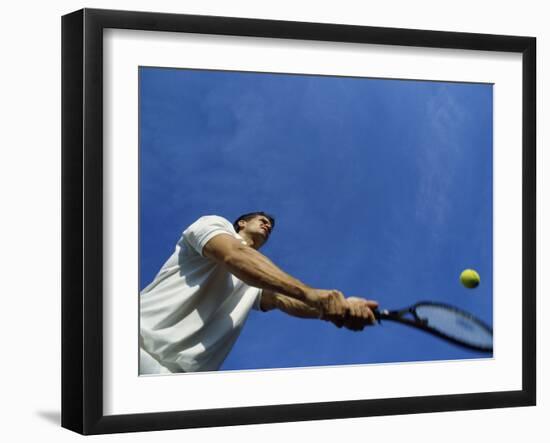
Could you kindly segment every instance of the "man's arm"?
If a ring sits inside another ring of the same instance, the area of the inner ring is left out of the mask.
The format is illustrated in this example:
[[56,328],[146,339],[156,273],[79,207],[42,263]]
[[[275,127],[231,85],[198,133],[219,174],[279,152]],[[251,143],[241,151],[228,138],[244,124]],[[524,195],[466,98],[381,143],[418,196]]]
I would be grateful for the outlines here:
[[281,294],[267,290],[263,290],[261,296],[260,305],[260,309],[265,312],[275,309],[280,310],[292,316],[303,318],[319,319],[321,316],[320,310],[316,308],[306,304],[303,302]]
[[[263,290],[259,307],[263,311],[267,311],[277,309],[289,315],[301,318],[323,319],[319,310],[304,303],[281,294],[266,290]],[[351,330],[358,331],[363,330],[365,326],[375,324],[376,320],[372,310],[378,307],[378,302],[357,297],[350,297],[346,299],[350,310],[344,319],[330,320],[338,327],[344,326]]]
[[336,290],[324,290],[311,288],[295,278],[284,272],[265,256],[251,247],[244,245],[229,234],[221,234],[214,237],[206,243],[202,252],[204,256],[221,264],[227,268],[230,273],[249,285],[285,295],[293,299],[301,301],[307,305],[316,309],[327,319],[343,319],[348,312],[348,305],[345,298],[341,292]]

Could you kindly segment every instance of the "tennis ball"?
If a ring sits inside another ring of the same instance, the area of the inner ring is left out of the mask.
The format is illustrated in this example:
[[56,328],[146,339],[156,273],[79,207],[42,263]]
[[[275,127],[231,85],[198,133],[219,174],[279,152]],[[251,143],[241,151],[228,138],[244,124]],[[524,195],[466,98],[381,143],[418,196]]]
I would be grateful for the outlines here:
[[471,269],[466,269],[461,273],[460,278],[460,280],[463,285],[467,288],[471,289],[475,288],[479,285],[480,281],[480,277],[479,275],[475,270]]

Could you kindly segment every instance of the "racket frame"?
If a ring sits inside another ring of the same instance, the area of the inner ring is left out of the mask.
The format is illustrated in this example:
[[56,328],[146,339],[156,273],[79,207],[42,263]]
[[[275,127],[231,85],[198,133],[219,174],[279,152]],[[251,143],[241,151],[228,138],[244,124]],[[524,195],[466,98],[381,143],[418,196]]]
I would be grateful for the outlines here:
[[[406,308],[395,310],[375,310],[374,313],[377,320],[381,325],[381,320],[389,320],[410,326],[424,331],[459,346],[472,350],[485,353],[493,353],[493,346],[478,346],[448,335],[443,332],[431,327],[417,315],[416,310],[418,306],[434,306],[443,308],[447,310],[456,312],[474,322],[492,335],[493,333],[492,328],[469,312],[460,309],[454,306],[443,303],[430,301],[420,301]],[[409,313],[413,318],[403,317]]]

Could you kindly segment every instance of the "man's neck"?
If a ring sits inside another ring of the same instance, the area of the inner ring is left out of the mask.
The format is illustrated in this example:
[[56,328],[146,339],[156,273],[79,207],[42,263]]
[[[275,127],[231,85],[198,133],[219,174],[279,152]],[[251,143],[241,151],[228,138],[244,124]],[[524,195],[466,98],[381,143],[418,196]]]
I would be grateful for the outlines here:
[[255,246],[257,246],[254,240],[251,236],[246,233],[242,231],[238,232],[238,235],[241,236],[248,246],[252,247],[254,249],[259,249]]

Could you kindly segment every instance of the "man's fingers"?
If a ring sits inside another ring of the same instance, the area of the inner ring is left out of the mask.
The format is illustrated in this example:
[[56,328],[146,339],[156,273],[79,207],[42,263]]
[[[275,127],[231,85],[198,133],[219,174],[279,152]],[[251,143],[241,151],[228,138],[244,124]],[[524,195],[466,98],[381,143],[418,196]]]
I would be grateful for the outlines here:
[[328,291],[322,303],[323,314],[326,316],[332,316],[343,317],[347,313],[348,309],[348,304],[343,294],[339,291],[335,290],[330,290],[332,291]]
[[361,309],[357,304],[353,303],[349,303],[349,305],[348,316],[354,318],[352,317],[356,317],[361,316]]
[[364,317],[368,322],[368,324],[373,324],[377,321],[376,320],[374,313],[370,307],[370,306],[365,305],[364,308]]
[[337,312],[337,316],[338,315],[344,316],[347,312],[349,308],[349,306],[342,292],[335,290],[334,293],[334,300],[335,308]]
[[363,330],[365,326],[365,322],[362,320],[353,320],[351,321],[350,322],[350,329],[354,331],[359,331]]
[[368,317],[368,321],[370,325],[376,324],[377,322],[376,318],[372,310],[369,309]]
[[364,312],[363,314],[366,321],[368,325],[371,325],[376,323],[376,318],[372,309],[369,307],[365,305],[364,308]]
[[376,318],[373,311],[378,305],[377,301],[372,301],[356,297],[348,297],[349,310],[347,316],[348,320],[345,326],[354,330],[362,330],[367,325],[377,324]]
[[361,331],[364,329],[365,325],[365,321],[363,320],[351,319],[353,320],[349,320],[343,325],[348,329],[354,331]]

